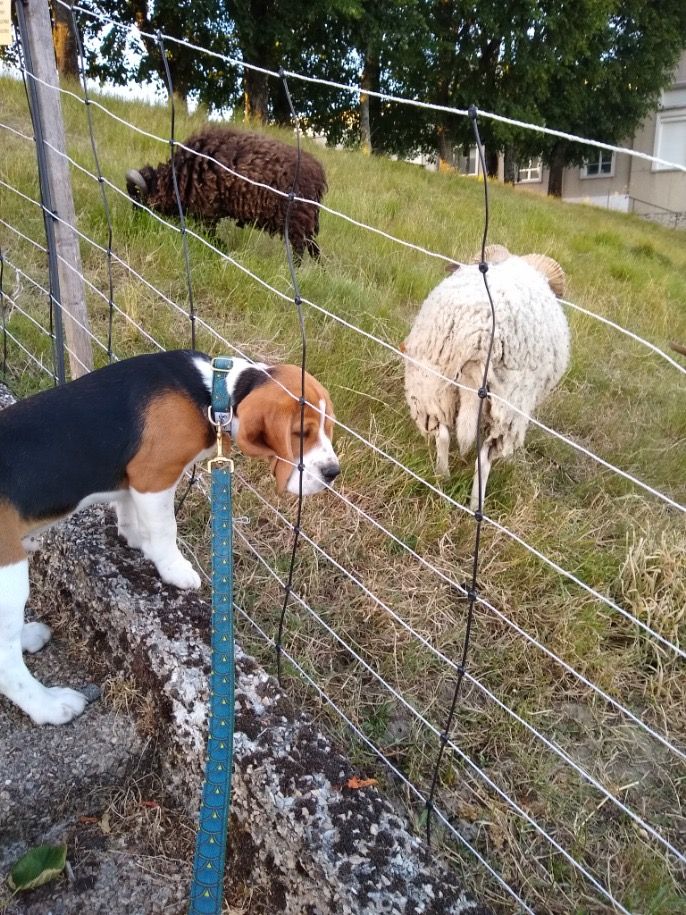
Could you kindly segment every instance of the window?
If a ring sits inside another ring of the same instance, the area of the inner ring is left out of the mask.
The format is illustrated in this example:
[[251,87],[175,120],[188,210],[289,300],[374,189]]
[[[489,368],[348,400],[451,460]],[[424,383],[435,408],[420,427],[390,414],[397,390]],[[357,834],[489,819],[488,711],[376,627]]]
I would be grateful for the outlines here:
[[612,177],[614,174],[614,153],[610,151],[599,150],[597,156],[589,159],[581,166],[580,177],[583,178]]
[[[661,114],[658,119],[656,131],[655,154],[658,157],[674,163],[686,166],[686,113],[675,115],[669,115]],[[653,171],[669,170],[669,166],[653,163]]]
[[518,183],[533,182],[542,182],[542,161],[539,157],[538,159],[530,159],[524,164],[518,168],[517,179]]

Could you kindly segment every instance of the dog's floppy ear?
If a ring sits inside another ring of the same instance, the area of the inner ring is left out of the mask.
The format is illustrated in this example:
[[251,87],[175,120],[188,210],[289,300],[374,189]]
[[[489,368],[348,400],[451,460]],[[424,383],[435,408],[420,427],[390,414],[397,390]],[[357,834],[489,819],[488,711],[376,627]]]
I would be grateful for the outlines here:
[[258,388],[241,402],[236,444],[240,451],[250,457],[259,457],[272,458],[271,469],[275,476],[278,492],[284,491],[295,462],[292,445],[291,430],[291,414],[279,398],[273,399],[265,395],[262,389]]

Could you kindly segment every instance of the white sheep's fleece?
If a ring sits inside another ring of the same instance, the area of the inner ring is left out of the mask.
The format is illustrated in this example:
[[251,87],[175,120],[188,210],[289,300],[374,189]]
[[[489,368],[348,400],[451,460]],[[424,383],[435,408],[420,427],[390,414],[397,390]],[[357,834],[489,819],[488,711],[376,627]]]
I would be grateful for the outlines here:
[[[487,277],[495,308],[495,333],[489,377],[489,389],[529,415],[559,381],[568,366],[570,345],[567,321],[560,305],[543,275],[518,257],[512,256],[503,262],[489,266]],[[405,344],[406,355],[446,376],[474,388],[481,385],[490,336],[491,312],[482,276],[477,265],[462,267],[442,281],[424,301]],[[440,423],[455,430],[460,450],[464,455],[475,444],[478,397],[444,381],[406,360],[405,389],[411,413],[422,434],[435,434]],[[492,456],[507,457],[524,442],[528,421],[498,400],[489,398],[485,405],[486,434],[492,438]]]

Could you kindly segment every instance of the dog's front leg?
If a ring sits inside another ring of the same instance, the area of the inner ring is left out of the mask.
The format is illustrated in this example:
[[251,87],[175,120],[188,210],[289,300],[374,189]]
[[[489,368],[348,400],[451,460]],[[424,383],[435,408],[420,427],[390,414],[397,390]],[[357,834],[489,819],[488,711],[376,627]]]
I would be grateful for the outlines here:
[[200,588],[200,577],[189,562],[181,555],[176,542],[177,527],[174,512],[175,486],[170,489],[152,493],[141,493],[132,488],[129,490],[138,518],[140,535],[142,539],[141,548],[145,556],[155,564],[163,581],[183,589]]
[[129,491],[124,491],[112,505],[116,511],[118,526],[118,535],[125,540],[129,547],[136,549],[141,549],[143,543],[138,516],[134,502]]
[[24,609],[29,593],[28,560],[24,560],[0,567],[0,692],[17,705],[38,724],[64,724],[80,714],[86,705],[86,699],[82,694],[70,689],[56,687],[46,688],[30,674],[23,661],[22,650],[37,651],[48,641],[50,634],[48,627],[38,623],[24,624]]

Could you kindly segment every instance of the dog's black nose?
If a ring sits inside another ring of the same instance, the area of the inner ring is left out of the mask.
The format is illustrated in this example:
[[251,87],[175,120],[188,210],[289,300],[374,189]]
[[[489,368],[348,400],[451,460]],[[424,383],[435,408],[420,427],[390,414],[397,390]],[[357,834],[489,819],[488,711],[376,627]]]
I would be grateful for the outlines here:
[[340,471],[340,465],[337,463],[332,463],[325,466],[321,469],[321,474],[325,482],[330,483],[339,475]]

